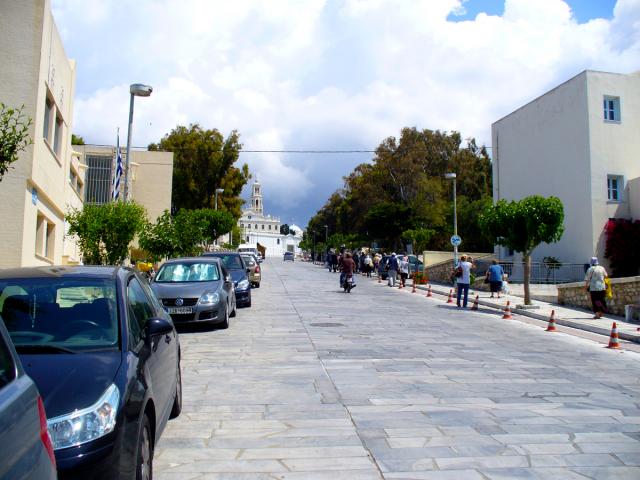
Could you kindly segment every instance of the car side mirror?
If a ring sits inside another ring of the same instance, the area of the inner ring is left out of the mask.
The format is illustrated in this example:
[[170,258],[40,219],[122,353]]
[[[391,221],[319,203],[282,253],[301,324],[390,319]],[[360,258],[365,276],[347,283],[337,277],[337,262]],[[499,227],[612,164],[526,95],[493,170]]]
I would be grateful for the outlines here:
[[151,318],[147,323],[145,327],[146,335],[147,339],[152,339],[153,337],[158,336],[170,334],[173,330],[173,324],[166,319],[157,317],[155,318]]

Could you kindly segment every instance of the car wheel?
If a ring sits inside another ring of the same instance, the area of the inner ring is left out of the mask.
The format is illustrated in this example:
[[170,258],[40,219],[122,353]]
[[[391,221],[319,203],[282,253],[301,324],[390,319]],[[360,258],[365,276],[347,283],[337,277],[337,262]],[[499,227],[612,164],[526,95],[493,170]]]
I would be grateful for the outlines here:
[[182,395],[181,372],[180,367],[178,364],[177,371],[178,375],[175,395],[173,404],[172,409],[170,415],[170,419],[176,418],[180,415],[182,407]]
[[152,474],[153,454],[153,443],[151,435],[151,429],[149,420],[146,414],[144,415],[138,441],[138,449],[136,471],[136,480],[151,480],[153,476]]
[[225,308],[225,314],[224,321],[221,323],[219,328],[222,329],[227,329],[229,326],[229,305],[228,302]]

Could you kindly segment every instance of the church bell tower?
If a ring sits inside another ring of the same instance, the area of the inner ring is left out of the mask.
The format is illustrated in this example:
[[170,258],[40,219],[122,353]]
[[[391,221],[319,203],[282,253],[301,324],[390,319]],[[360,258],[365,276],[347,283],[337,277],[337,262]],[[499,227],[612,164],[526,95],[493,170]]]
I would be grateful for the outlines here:
[[257,178],[252,187],[251,208],[256,214],[263,215],[263,201],[262,197],[261,186]]

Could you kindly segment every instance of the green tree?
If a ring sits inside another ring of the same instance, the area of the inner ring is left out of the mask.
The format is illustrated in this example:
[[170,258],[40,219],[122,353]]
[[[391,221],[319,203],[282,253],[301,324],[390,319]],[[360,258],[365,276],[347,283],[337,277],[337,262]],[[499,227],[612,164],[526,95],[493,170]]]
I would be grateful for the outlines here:
[[181,209],[176,215],[172,216],[169,211],[165,210],[155,223],[148,223],[141,234],[139,243],[141,247],[152,255],[155,260],[187,256],[197,256],[216,238],[231,231],[235,223],[234,219],[230,213],[224,211],[208,209],[191,210]]
[[98,205],[86,204],[83,209],[72,209],[67,213],[66,220],[69,226],[69,235],[77,237],[84,263],[92,265],[115,265],[122,264],[129,255],[129,247],[135,236],[141,232],[146,222],[146,214],[143,207],[132,202],[111,202],[106,204]]
[[84,137],[78,136],[72,133],[71,140],[71,144],[74,145],[85,145],[85,142],[83,138]]
[[435,233],[433,229],[419,228],[406,230],[402,233],[402,238],[411,242],[412,246],[413,253],[417,255],[426,249],[429,242],[434,233]]
[[242,146],[239,141],[239,135],[235,130],[225,139],[217,129],[209,130],[203,129],[197,124],[193,124],[188,127],[178,125],[158,143],[149,145],[149,150],[161,150],[174,152],[174,160],[172,198],[174,211],[185,208],[192,210],[206,208],[213,208],[215,203],[215,192],[218,187],[225,190],[218,197],[218,209],[229,211],[236,218],[240,218],[243,201],[240,197],[242,189],[251,177],[246,163],[240,167],[235,166]]
[[290,233],[290,229],[288,224],[285,223],[280,226],[280,234],[284,235],[288,235]]
[[554,243],[560,240],[563,233],[564,210],[561,200],[556,197],[545,197],[534,195],[518,201],[499,200],[495,205],[488,206],[480,216],[480,226],[494,244],[505,246],[521,253],[523,258],[525,305],[530,305],[530,287],[531,253],[540,243]]
[[27,146],[33,143],[29,135],[29,130],[32,123],[32,119],[23,113],[24,105],[18,108],[12,108],[0,102],[0,182],[9,169],[11,164],[15,162],[18,158],[18,153],[25,150]]

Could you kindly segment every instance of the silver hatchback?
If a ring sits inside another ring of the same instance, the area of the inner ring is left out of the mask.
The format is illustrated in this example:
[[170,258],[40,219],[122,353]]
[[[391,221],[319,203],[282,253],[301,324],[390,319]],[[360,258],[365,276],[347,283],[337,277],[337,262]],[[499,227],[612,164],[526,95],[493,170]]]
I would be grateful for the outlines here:
[[181,258],[169,260],[162,265],[151,284],[151,288],[176,324],[187,322],[204,322],[218,325],[222,328],[229,328],[229,317],[236,316],[236,298],[232,278],[220,259],[212,257],[196,257],[194,258]]

